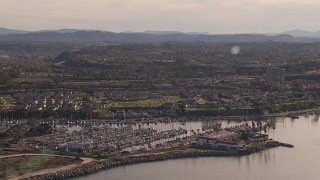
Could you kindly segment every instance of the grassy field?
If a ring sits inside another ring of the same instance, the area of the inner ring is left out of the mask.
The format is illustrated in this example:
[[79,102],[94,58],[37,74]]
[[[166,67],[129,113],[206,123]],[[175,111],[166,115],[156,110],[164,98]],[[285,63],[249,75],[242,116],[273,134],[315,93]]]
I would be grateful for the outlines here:
[[32,76],[35,77],[46,77],[50,74],[42,72],[41,72],[35,72],[37,73],[33,73]]
[[[201,111],[214,111],[223,110],[227,110],[229,109],[222,107],[218,108],[186,108],[184,109],[188,112]],[[251,107],[247,106],[249,107],[240,107],[239,110],[251,110],[255,108]],[[230,108],[229,110],[237,110],[237,108]]]
[[264,142],[259,142],[251,144],[247,144],[243,147],[246,148],[250,148],[259,147],[264,145],[269,141],[262,141]]
[[29,76],[31,77],[19,77],[12,80],[12,82],[17,84],[22,83],[52,83],[53,81],[53,80],[47,77],[33,77]]
[[120,87],[118,88],[123,87],[128,87],[129,85],[129,83],[125,81],[116,81],[118,82],[113,82],[110,84],[112,88],[113,87]]
[[184,109],[188,112],[199,111],[209,111],[212,110],[210,111],[219,110],[226,110],[226,108],[222,107],[218,108],[186,108]]
[[61,85],[68,86],[68,85],[71,86],[103,86],[117,88],[121,88],[128,87],[129,85],[129,83],[125,81],[81,81],[77,82],[66,82],[60,83]]
[[64,85],[80,86],[91,86],[99,84],[95,81],[80,81],[78,82],[64,82],[59,84]]
[[14,98],[9,97],[0,97],[0,109],[8,109],[12,106],[14,105],[12,105],[13,99]]
[[77,160],[69,158],[63,157],[41,156],[23,156],[19,157],[13,157],[1,159],[0,168],[0,179],[6,179],[15,177],[23,175],[27,173],[29,173],[44,169],[59,167],[82,162],[82,160]]
[[134,101],[118,102],[113,102],[111,105],[111,107],[156,107],[161,105],[165,103],[175,103],[179,101],[180,100],[179,97],[173,96],[169,96],[167,97],[160,98],[148,99],[138,100]]
[[160,60],[160,62],[167,63],[175,63],[176,61],[177,60],[167,59],[163,59],[165,60]]

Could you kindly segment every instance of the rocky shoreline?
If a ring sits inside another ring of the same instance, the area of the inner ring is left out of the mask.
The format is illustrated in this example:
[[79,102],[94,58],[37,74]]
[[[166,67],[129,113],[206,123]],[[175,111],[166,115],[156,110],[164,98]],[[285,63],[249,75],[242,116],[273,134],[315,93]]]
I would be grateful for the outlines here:
[[85,164],[80,167],[74,168],[70,170],[60,171],[61,172],[40,175],[28,178],[25,178],[25,180],[40,180],[42,179],[55,180],[71,178],[92,174],[102,170],[107,170],[111,168],[123,165],[159,161],[182,158],[202,157],[219,156],[237,156],[248,155],[254,153],[259,152],[263,150],[281,146],[291,148],[295,146],[289,144],[283,143],[276,141],[268,141],[263,145],[250,148],[233,151],[202,151],[196,150],[185,152],[167,152],[160,154],[137,157],[123,157],[115,158],[111,160],[105,160],[97,161],[87,164]]

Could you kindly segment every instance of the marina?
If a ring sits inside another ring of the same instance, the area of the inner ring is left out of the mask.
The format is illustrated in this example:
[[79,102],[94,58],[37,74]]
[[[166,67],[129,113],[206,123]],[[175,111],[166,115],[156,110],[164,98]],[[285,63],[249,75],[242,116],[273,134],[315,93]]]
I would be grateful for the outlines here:
[[113,180],[125,180],[156,179],[154,180],[171,179],[181,180],[190,179],[197,179],[208,180],[214,178],[223,180],[232,179],[237,179],[241,180],[250,179],[260,179],[262,180],[277,179],[299,180],[304,179],[316,180],[319,176],[315,162],[319,161],[318,150],[318,141],[320,134],[319,116],[315,115],[302,115],[299,119],[283,118],[276,118],[276,129],[270,129],[269,135],[272,138],[295,145],[295,148],[290,149],[281,147],[266,150],[245,156],[235,157],[210,157],[192,158],[178,159],[165,161],[123,166],[114,168],[91,175],[75,178],[81,180],[98,180],[102,179]]

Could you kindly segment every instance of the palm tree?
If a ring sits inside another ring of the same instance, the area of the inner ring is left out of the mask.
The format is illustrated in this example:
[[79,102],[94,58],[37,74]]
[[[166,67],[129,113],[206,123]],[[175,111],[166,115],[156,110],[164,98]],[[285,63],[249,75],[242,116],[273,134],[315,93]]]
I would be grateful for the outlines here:
[[267,127],[267,131],[269,136],[269,132],[271,125],[268,121],[266,125]]
[[263,127],[263,128],[265,135],[267,131],[267,127],[268,127],[266,123]]
[[217,123],[217,128],[219,132],[222,128],[222,123]]
[[252,121],[252,128],[254,129],[256,125],[254,121]]
[[188,130],[186,128],[185,134],[183,136],[185,139],[188,135]]
[[262,123],[263,122],[259,121],[257,123],[258,128],[261,134],[262,127]]
[[191,128],[191,133],[194,134],[194,130],[192,129]]
[[222,128],[222,124],[220,123],[216,123],[213,128],[214,131],[217,132],[221,130]]

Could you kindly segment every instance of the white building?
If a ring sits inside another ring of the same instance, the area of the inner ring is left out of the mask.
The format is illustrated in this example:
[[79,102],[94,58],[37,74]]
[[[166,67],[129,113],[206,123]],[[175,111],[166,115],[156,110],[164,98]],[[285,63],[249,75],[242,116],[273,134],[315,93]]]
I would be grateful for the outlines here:
[[197,144],[200,146],[215,149],[235,149],[241,147],[242,147],[243,144],[239,142],[234,142],[222,140],[214,139],[216,138],[206,137],[199,137],[198,140]]

